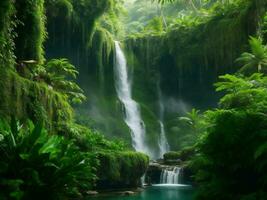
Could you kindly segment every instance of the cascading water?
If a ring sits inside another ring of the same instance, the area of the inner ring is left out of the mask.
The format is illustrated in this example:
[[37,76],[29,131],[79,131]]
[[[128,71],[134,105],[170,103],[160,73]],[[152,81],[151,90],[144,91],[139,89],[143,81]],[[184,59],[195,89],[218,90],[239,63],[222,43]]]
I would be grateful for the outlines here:
[[174,167],[172,170],[168,169],[166,169],[162,170],[160,179],[160,183],[163,184],[179,184],[180,182],[180,176],[181,168],[177,167]]
[[125,122],[131,130],[132,144],[135,150],[138,151],[145,153],[151,156],[151,152],[148,149],[145,144],[145,125],[141,117],[139,106],[132,98],[131,89],[131,84],[128,78],[127,66],[127,62],[123,52],[120,46],[118,41],[115,41],[115,64],[114,68],[115,80],[115,84],[116,90],[119,100],[123,103],[125,110]]
[[160,119],[159,123],[160,125],[160,130],[159,145],[160,154],[160,158],[162,158],[164,154],[170,150],[170,148],[166,137],[165,128],[163,123]]
[[160,130],[159,145],[159,157],[162,158],[164,154],[165,153],[169,151],[170,151],[170,147],[168,141],[166,137],[165,129],[163,121],[164,119],[164,106],[162,102],[162,95],[159,83],[158,82],[158,87],[159,105],[159,118]]

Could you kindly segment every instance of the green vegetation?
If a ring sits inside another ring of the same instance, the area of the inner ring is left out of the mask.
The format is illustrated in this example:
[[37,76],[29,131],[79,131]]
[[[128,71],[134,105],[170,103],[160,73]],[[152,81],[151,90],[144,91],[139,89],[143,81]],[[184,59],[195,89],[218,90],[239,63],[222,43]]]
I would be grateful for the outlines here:
[[[198,152],[193,161],[193,167],[197,170],[196,179],[200,185],[199,191],[197,199],[265,199],[266,194],[265,190],[266,184],[265,179],[266,161],[265,163],[266,149],[266,117],[265,119],[267,93],[266,86],[266,75],[255,73],[247,77],[240,75],[225,75],[220,77],[222,81],[216,83],[217,91],[223,91],[224,95],[220,101],[220,109],[207,111],[205,114],[208,127],[202,134],[197,144]],[[256,39],[252,38],[250,43],[253,52],[242,54],[239,60],[245,61],[245,66],[249,66],[257,68],[259,62],[251,63],[251,59],[244,60],[244,55],[255,58],[259,51],[255,51],[255,41],[261,48],[267,48],[260,43]]]
[[45,82],[55,90],[62,94],[67,98],[70,103],[82,103],[86,98],[83,94],[83,90],[74,82],[70,79],[76,79],[79,73],[73,65],[69,63],[67,59],[54,59],[50,61],[42,68],[40,66],[36,74],[40,79],[44,78],[41,76],[44,76]]
[[161,154],[160,141],[165,136],[171,151],[164,154],[164,163],[181,163],[186,173],[193,170],[198,192],[196,199],[203,200],[215,199],[222,200],[266,200],[266,187],[267,123],[266,119],[267,99],[267,0],[134,0],[1,0],[0,5],[0,189],[0,199],[13,199],[17,200],[32,199],[79,199],[87,195],[89,190],[132,188],[140,187],[140,179],[148,168],[150,158],[145,154],[133,151],[131,130],[125,122],[125,109],[116,92],[114,69],[116,51],[114,40],[119,41],[127,59],[128,81],[131,86],[131,98],[137,102],[141,117],[140,125],[145,129],[144,142],[156,157]]
[[14,28],[15,24],[12,20],[12,17],[15,11],[14,6],[11,0],[2,0],[0,4],[0,54],[0,62],[1,68],[5,67],[9,67],[13,64],[14,60],[14,54],[13,52],[14,48],[14,44],[13,40],[15,36],[12,32]]
[[205,115],[204,117],[202,113],[201,115],[199,110],[192,109],[192,111],[187,113],[186,114],[184,117],[179,117],[178,120],[180,121],[176,122],[180,125],[179,126],[183,132],[183,138],[181,138],[183,141],[182,149],[185,150],[184,148],[195,144],[200,135],[206,128],[208,126],[205,120]]
[[176,160],[180,159],[180,153],[178,152],[174,152],[172,151],[164,154],[164,159],[165,161],[170,160]]
[[97,175],[99,178],[98,184],[102,189],[117,188],[131,188],[141,184],[141,183],[139,178],[143,176],[144,172],[147,168],[149,160],[148,156],[141,153],[127,152],[99,152],[97,155],[100,162],[100,166],[97,171],[98,171]]
[[[138,187],[140,177],[144,174],[148,164],[148,156],[131,151],[123,141],[119,140],[109,141],[97,130],[93,130],[93,126],[86,127],[75,123],[80,119],[75,117],[74,107],[85,101],[86,97],[77,79],[84,71],[78,66],[91,62],[96,64],[99,80],[103,81],[102,75],[111,71],[105,64],[113,62],[113,34],[119,34],[118,26],[111,25],[115,22],[119,23],[118,16],[113,13],[120,11],[121,2],[116,0],[102,1],[97,0],[84,1],[60,0],[52,1],[48,0],[32,1],[13,1],[5,0],[0,2],[0,85],[2,89],[0,96],[0,114],[1,118],[0,129],[0,188],[1,186],[0,198],[21,200],[26,199],[64,199],[81,198],[89,189],[105,188],[106,177],[114,177],[121,172],[120,187],[126,187],[125,183],[132,187]],[[110,160],[116,160],[116,166],[111,163],[107,165],[102,159],[101,155]],[[110,187],[117,187],[118,179],[114,178],[111,182]],[[128,175],[136,168],[140,170],[133,176]],[[54,45],[58,45],[52,51],[50,47]],[[107,83],[107,92],[111,86]],[[63,57],[60,52],[65,52]],[[15,118],[22,122],[14,120]]]
[[19,119],[24,120],[30,119],[35,122],[44,121],[48,127],[52,128],[53,126],[62,121],[67,122],[72,120],[73,112],[71,107],[64,96],[50,88],[46,84],[42,83],[38,83],[21,77],[16,73],[10,70],[2,69],[0,71],[1,77],[0,81],[0,85],[2,89],[0,96],[1,99],[0,104],[0,113],[1,117],[8,118],[11,116],[15,116]]
[[0,127],[0,141],[1,169],[0,173],[1,179],[0,184],[2,189],[0,195],[1,199],[60,199],[70,197],[79,196],[81,191],[89,189],[95,178],[95,172],[96,160],[95,156],[79,151],[78,147],[71,141],[59,136],[49,136],[46,130],[43,129],[41,125],[34,126],[31,122],[23,125],[13,120],[10,127],[5,122],[1,122]]
[[173,160],[188,161],[192,159],[195,154],[195,148],[194,146],[188,147],[190,146],[183,148],[182,150],[178,152],[173,152],[175,151],[168,152],[164,154],[164,161],[167,162],[169,160]]
[[[267,61],[267,51],[266,46],[263,45],[261,39],[259,39],[251,37],[249,42],[250,44],[251,49],[251,53],[246,52],[242,54],[240,58],[237,59],[238,62],[242,62],[244,65],[241,69],[241,73],[261,72],[265,72],[266,71]],[[256,65],[256,69],[255,67]]]
[[[171,149],[179,151],[185,147],[194,145],[197,138],[197,134],[192,134],[193,128],[189,123],[178,119],[184,116],[194,107],[200,111],[200,116],[207,108],[216,107],[221,95],[214,92],[213,84],[218,80],[218,76],[228,73],[233,73],[242,69],[243,63],[234,60],[243,52],[249,51],[249,44],[248,40],[251,35],[260,35],[259,31],[263,28],[258,25],[261,24],[265,13],[261,8],[265,8],[265,1],[244,1],[230,1],[225,3],[217,1],[202,6],[198,14],[194,12],[185,4],[181,5],[181,1],[163,5],[162,8],[167,24],[167,28],[157,30],[152,28],[149,25],[154,18],[164,24],[159,15],[155,4],[150,4],[146,1],[136,1],[136,3],[127,5],[130,7],[129,13],[132,23],[139,22],[143,28],[138,29],[130,28],[131,24],[125,22],[134,33],[126,36],[125,43],[125,50],[127,53],[127,59],[129,67],[132,71],[133,81],[133,96],[140,104],[145,106],[147,112],[152,113],[149,117],[143,116],[144,122],[150,127],[147,132],[150,141],[156,145],[157,141],[152,139],[157,137],[160,131],[158,126],[151,126],[151,121],[157,123],[154,116],[159,117],[158,102],[154,101],[158,98],[158,87],[162,91],[164,110],[164,123],[166,133]],[[145,26],[150,27],[146,31]],[[149,13],[143,16],[142,13]],[[255,19],[253,22],[249,19]]]
[[[266,78],[255,73],[252,77],[245,79],[229,75],[225,77],[228,81],[218,84],[220,90],[225,90],[227,94],[222,98],[221,102],[222,108],[218,110],[207,112],[208,121],[211,125],[206,134],[204,134],[199,142],[199,148],[200,154],[196,157],[195,164],[198,169],[197,178],[201,186],[199,197],[198,199],[211,199],[221,197],[221,199],[245,199],[249,197],[253,199],[264,199],[264,176],[265,163],[264,159],[266,144],[266,131],[264,114],[266,107],[266,91],[265,82]],[[240,87],[235,91],[237,81]],[[254,85],[253,82],[259,82],[259,85]]]
[[18,20],[16,25],[15,32],[18,34],[15,38],[15,54],[18,62],[25,60],[35,60],[41,63],[44,61],[44,56],[43,43],[46,37],[45,21],[44,8],[44,0],[38,0],[36,1],[16,1],[15,6],[16,12],[16,16],[18,16]]

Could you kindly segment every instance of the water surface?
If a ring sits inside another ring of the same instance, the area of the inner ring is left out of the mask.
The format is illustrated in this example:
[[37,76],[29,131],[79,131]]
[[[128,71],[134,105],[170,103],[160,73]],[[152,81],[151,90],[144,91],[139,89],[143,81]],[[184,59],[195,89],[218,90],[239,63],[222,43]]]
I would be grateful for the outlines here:
[[188,186],[180,185],[158,185],[156,186],[148,187],[142,192],[138,194],[130,196],[116,196],[98,197],[92,199],[99,200],[193,200],[194,191],[192,187]]

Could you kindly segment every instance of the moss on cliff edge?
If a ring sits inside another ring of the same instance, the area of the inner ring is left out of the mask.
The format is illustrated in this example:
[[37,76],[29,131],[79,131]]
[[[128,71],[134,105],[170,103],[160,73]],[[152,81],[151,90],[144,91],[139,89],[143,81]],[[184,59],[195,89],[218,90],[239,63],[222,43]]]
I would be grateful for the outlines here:
[[0,116],[6,118],[12,116],[22,120],[29,119],[33,120],[34,122],[41,121],[46,122],[47,126],[51,128],[54,125],[59,122],[69,122],[72,118],[72,109],[65,98],[60,94],[56,92],[45,84],[32,81],[23,78],[18,75],[14,72],[10,70],[0,68],[0,76],[2,77],[0,80],[0,86],[1,90],[0,97]]
[[13,42],[14,34],[11,33],[14,27],[14,23],[12,23],[12,17],[15,11],[15,10],[13,6],[12,0],[1,0],[0,3],[0,63],[0,67],[4,67],[1,65],[12,65],[14,56],[13,51],[14,46]]
[[31,1],[27,0],[21,1],[15,1],[16,14],[18,17],[19,22],[16,27],[16,32],[18,36],[15,40],[16,48],[15,55],[16,53],[17,60],[21,61],[22,60],[30,60],[32,59],[41,62],[44,60],[44,56],[43,43],[46,37],[45,20],[46,18],[44,12],[44,0],[39,0]]

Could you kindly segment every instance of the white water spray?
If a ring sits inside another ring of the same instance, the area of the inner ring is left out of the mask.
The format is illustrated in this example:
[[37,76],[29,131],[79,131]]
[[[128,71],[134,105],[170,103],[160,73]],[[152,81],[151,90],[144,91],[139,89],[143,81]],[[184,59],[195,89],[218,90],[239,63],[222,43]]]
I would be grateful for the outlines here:
[[114,70],[115,78],[115,85],[118,96],[118,97],[123,104],[125,109],[125,122],[131,130],[132,144],[135,150],[141,152],[145,153],[151,156],[151,152],[148,149],[145,144],[145,125],[141,117],[139,106],[132,98],[131,89],[131,84],[128,77],[127,66],[127,62],[123,52],[120,46],[118,41],[115,41],[115,51],[116,49],[115,60]]

